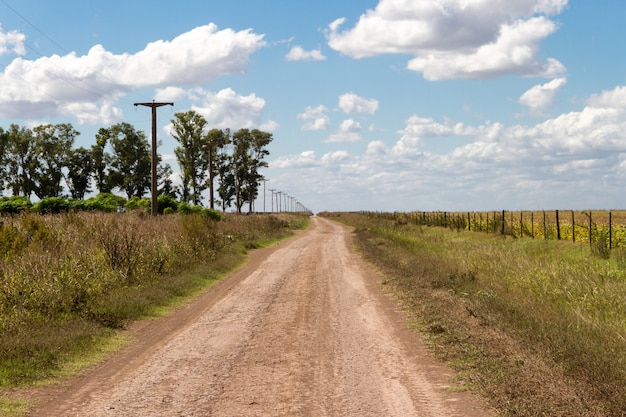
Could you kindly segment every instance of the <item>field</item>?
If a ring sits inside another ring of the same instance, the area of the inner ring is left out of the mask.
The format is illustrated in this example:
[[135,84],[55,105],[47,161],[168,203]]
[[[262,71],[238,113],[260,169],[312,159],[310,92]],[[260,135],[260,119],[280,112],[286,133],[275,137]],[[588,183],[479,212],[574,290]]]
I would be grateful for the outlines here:
[[450,227],[455,229],[507,235],[514,237],[527,237],[548,240],[569,240],[573,242],[587,242],[591,244],[604,240],[609,247],[626,248],[626,210],[596,210],[584,211],[562,210],[552,210],[550,211],[504,211],[482,212],[423,212],[401,213],[362,213],[390,218],[395,218],[421,225]]
[[[139,210],[122,214],[83,212],[53,215],[24,214],[0,218],[0,389],[38,384],[50,377],[72,371],[85,352],[100,353],[104,347],[123,342],[115,339],[116,331],[134,320],[161,314],[164,309],[210,285],[244,261],[247,249],[265,245],[289,235],[291,229],[305,227],[308,216],[292,215],[227,215],[220,221],[202,214],[150,216]],[[0,394],[0,412],[15,405],[4,403]]]
[[[626,415],[626,277],[626,258],[619,246],[607,254],[595,250],[587,243],[572,243],[572,239],[557,241],[538,238],[513,238],[512,233],[490,232],[473,233],[462,227],[451,227],[451,215],[446,228],[423,226],[417,214],[347,213],[325,213],[330,217],[354,226],[356,245],[364,256],[385,274],[385,284],[401,301],[417,328],[426,334],[433,351],[457,369],[468,388],[475,388],[492,399],[493,404],[506,416],[613,416]],[[601,223],[600,215],[593,221]]]

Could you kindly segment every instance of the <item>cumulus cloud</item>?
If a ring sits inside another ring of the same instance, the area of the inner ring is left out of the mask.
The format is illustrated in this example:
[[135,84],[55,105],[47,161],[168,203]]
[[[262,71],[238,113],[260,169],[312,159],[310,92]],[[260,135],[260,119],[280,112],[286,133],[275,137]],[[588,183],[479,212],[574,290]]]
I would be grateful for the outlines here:
[[367,99],[359,96],[353,93],[347,93],[339,96],[339,108],[347,114],[361,114],[365,113],[370,114],[374,114],[378,110],[379,104],[377,100],[373,99]]
[[17,31],[5,31],[0,24],[0,55],[12,52],[18,55],[24,55],[26,52],[24,44],[25,40],[25,35]]
[[304,112],[297,115],[297,118],[305,121],[304,125],[300,128],[303,130],[314,131],[327,130],[330,126],[330,119],[327,113],[328,109],[324,105],[320,105],[316,107],[307,106]]
[[352,119],[346,119],[340,125],[337,133],[332,134],[323,142],[330,143],[352,143],[357,142],[361,140],[361,125],[356,121]]
[[527,107],[531,115],[545,115],[545,111],[554,103],[555,97],[558,92],[567,82],[566,78],[557,78],[547,83],[539,85],[533,87],[520,96],[519,103]]
[[[303,196],[303,201],[309,201],[318,193],[324,209],[359,210],[365,208],[388,210],[451,210],[534,209],[567,207],[574,209],[595,209],[595,196],[601,194],[605,203],[607,191],[626,188],[626,85],[590,96],[583,108],[535,124],[506,126],[495,121],[473,126],[448,120],[436,121],[431,118],[414,115],[407,119],[404,128],[396,132],[396,137],[368,142],[362,153],[339,152],[322,155],[308,154],[306,175],[289,175],[299,181],[297,188],[311,190],[311,197]],[[462,136],[466,141],[447,151],[432,152],[421,140],[427,137]],[[283,166],[288,166],[286,161],[298,159],[298,155],[282,157]],[[621,204],[619,193],[615,193],[614,206]]]
[[30,117],[55,116],[82,104],[84,109],[88,109],[87,103],[105,102],[139,87],[162,87],[176,85],[200,85],[211,81],[223,74],[238,74],[244,72],[250,55],[265,45],[263,35],[255,34],[251,30],[237,31],[230,29],[219,30],[213,23],[193,29],[170,40],[161,40],[150,43],[142,50],[136,53],[113,54],[100,45],[93,46],[86,55],[80,56],[73,52],[63,56],[54,55],[31,60],[17,58],[10,63],[0,75],[0,116],[11,117]]
[[[216,128],[221,129],[258,128],[266,131],[273,132],[279,128],[279,124],[272,120],[263,120],[263,112],[265,108],[265,100],[253,93],[246,95],[240,95],[230,88],[226,88],[216,92],[209,91],[199,88],[184,90],[167,88],[157,91],[165,97],[169,94],[173,94],[180,98],[189,98],[193,102],[191,109],[204,117],[209,129]],[[164,129],[169,135],[171,124]]]
[[361,58],[384,54],[407,54],[415,56],[408,63],[407,68],[422,73],[427,80],[438,80],[460,78],[487,78],[510,74],[533,76],[555,77],[565,71],[564,66],[554,58],[548,58],[544,63],[538,58],[539,42],[556,31],[558,27],[548,16],[560,13],[567,5],[567,0],[510,0],[505,5],[499,0],[470,1],[462,2],[451,0],[410,2],[403,0],[380,0],[376,8],[363,14],[353,28],[341,31],[345,18],[337,19],[329,25],[326,35],[330,47],[353,58]]
[[209,126],[213,128],[229,128],[233,129],[244,128],[256,128],[261,124],[262,114],[265,107],[265,100],[252,93],[246,96],[240,95],[230,88],[225,88],[216,93],[199,89],[193,92],[196,94],[200,94],[202,98],[202,104],[192,106],[192,110],[194,110],[205,117]]
[[288,61],[323,61],[327,59],[322,53],[320,48],[314,50],[308,51],[304,50],[300,45],[295,45],[284,58]]

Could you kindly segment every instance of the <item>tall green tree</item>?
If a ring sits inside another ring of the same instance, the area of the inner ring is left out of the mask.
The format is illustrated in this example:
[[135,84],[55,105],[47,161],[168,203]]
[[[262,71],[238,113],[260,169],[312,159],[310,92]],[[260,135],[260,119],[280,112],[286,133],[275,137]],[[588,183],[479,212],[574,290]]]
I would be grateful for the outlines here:
[[104,131],[99,129],[106,136],[106,141],[110,144],[111,152],[103,155],[108,171],[105,177],[108,183],[105,188],[117,188],[124,191],[129,199],[134,196],[142,197],[150,191],[151,163],[150,146],[144,132],[135,130],[132,125],[124,122],[112,126]]
[[237,212],[241,213],[243,204],[247,202],[249,206],[249,212],[253,212],[253,203],[257,196],[260,182],[263,177],[259,172],[260,168],[267,167],[268,163],[263,160],[269,153],[267,147],[272,140],[272,134],[255,129],[251,131],[247,129],[241,129],[233,134],[233,154],[232,159],[234,179],[235,195],[235,204]]
[[7,131],[6,133],[3,128],[0,127],[0,192],[5,189],[5,185],[7,181],[7,174],[8,176],[7,168],[8,160],[7,156],[7,151],[9,139],[9,135]]
[[171,135],[181,144],[174,149],[181,173],[181,199],[186,202],[192,202],[197,205],[200,204],[202,192],[206,190],[208,185],[206,179],[209,173],[209,145],[204,130],[207,123],[203,116],[192,110],[186,112],[176,113],[175,118],[171,120],[173,129]]
[[233,147],[228,145],[228,144],[216,150],[215,161],[215,171],[218,178],[218,184],[217,193],[220,199],[220,204],[224,212],[232,203],[235,193],[235,179],[232,160],[232,155],[228,149]]
[[33,178],[38,162],[34,137],[31,130],[11,123],[9,130],[5,132],[7,141],[6,156],[6,185],[14,196],[21,196],[30,199],[36,188]]
[[158,186],[159,195],[165,195],[169,196],[173,198],[177,198],[177,188],[174,184],[171,178],[173,174],[173,170],[170,164],[159,164],[157,168],[157,172]]
[[67,166],[70,153],[75,139],[80,133],[73,128],[71,124],[46,124],[38,126],[33,129],[35,148],[38,158],[38,162],[34,167],[32,179],[35,184],[34,193],[41,199],[49,197],[60,197],[63,192],[63,187],[62,183],[63,175],[63,171]]
[[208,157],[208,181],[210,208],[214,209],[215,203],[215,179],[216,175],[219,175],[219,170],[218,153],[222,151],[231,141],[229,129],[222,130],[220,129],[211,129],[206,136]]
[[97,143],[91,146],[91,159],[93,166],[93,175],[96,185],[97,190],[101,193],[111,193],[113,188],[108,179],[108,169],[107,165],[111,157],[106,150],[108,142],[110,136],[110,132],[108,128],[100,128],[95,137]]
[[83,147],[79,147],[79,148],[71,150],[67,162],[67,173],[65,177],[65,181],[72,198],[77,199],[84,199],[85,194],[91,192],[91,187],[90,185],[94,167],[92,156],[92,151]]

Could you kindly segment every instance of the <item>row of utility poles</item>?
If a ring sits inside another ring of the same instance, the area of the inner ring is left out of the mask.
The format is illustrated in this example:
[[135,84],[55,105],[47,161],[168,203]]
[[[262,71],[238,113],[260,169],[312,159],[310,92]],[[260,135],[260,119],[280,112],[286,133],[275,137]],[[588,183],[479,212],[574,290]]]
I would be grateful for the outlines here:
[[[158,194],[157,187],[157,165],[158,161],[157,154],[157,125],[156,108],[167,105],[174,106],[173,102],[153,102],[134,103],[134,106],[141,106],[150,107],[152,111],[152,132],[151,155],[151,212],[154,217],[158,214],[157,207],[157,198]],[[285,192],[274,189],[269,189],[271,192],[271,213],[275,212],[274,200],[276,203],[276,212],[306,212],[312,214],[312,212],[303,205],[294,197],[289,195]],[[260,180],[263,181],[263,212],[267,214],[266,207],[265,185],[268,180],[264,178]]]
[[[269,213],[280,212],[302,212],[311,213],[311,211],[307,208],[294,197],[288,194],[284,191],[277,190],[272,188],[267,190],[271,193]],[[267,214],[266,197],[266,187],[265,183],[270,180],[266,179],[262,179],[263,183],[263,212]]]

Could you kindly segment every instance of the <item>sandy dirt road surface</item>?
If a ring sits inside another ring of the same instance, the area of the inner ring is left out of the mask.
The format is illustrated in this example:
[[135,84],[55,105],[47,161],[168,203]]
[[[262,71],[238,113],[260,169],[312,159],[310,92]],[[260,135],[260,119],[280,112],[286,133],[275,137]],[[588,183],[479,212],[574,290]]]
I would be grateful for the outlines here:
[[310,229],[270,249],[253,251],[253,259],[248,265],[170,317],[139,323],[130,330],[136,334],[136,342],[102,364],[60,387],[49,389],[39,396],[41,405],[31,414],[38,416],[332,416],[435,416],[484,417],[492,414],[470,392],[456,392],[451,381],[452,373],[434,360],[424,348],[417,333],[405,328],[403,315],[396,310],[394,299],[382,292],[378,276],[350,250],[350,228],[319,218],[313,218]]

